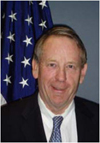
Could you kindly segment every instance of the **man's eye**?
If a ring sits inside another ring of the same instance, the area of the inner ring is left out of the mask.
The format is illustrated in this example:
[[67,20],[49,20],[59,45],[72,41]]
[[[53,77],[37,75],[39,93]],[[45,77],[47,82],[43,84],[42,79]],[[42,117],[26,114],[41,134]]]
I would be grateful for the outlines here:
[[72,65],[68,65],[68,67],[72,69],[73,68],[75,67]]
[[68,65],[67,68],[70,69],[75,69],[75,66],[73,65]]
[[52,67],[56,67],[56,64],[54,63],[50,63],[49,66]]

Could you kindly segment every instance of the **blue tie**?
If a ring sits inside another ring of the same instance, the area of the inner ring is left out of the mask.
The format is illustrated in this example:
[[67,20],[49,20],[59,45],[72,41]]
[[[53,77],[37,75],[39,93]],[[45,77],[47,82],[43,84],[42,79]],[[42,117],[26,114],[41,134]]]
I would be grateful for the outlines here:
[[60,128],[63,118],[62,116],[55,116],[53,119],[53,129],[50,139],[49,143],[50,142],[62,142],[61,135]]

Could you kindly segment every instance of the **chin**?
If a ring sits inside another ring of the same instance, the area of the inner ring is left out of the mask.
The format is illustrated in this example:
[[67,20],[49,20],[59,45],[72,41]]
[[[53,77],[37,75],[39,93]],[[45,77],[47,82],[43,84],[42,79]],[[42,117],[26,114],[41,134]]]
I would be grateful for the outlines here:
[[53,103],[55,107],[61,107],[65,105],[65,102],[61,101],[54,101]]

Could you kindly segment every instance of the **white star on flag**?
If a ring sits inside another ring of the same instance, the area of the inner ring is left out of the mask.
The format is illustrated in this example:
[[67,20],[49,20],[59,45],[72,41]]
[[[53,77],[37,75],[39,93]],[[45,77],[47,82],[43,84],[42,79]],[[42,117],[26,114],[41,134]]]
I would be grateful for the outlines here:
[[27,57],[24,57],[24,61],[20,62],[24,64],[24,68],[25,67],[28,65],[30,65],[29,61],[30,59],[31,58],[27,59],[25,58]]
[[42,2],[38,4],[42,6],[42,10],[44,7],[47,7],[46,2],[46,0],[42,0]]
[[22,85],[24,89],[25,84],[27,86],[29,86],[27,82],[28,80],[27,78],[25,81],[23,77],[22,76],[22,81],[18,83],[21,84],[22,84]]
[[14,21],[12,20],[17,20],[15,16],[17,13],[13,13],[13,11],[11,11],[11,15],[8,16],[10,17],[12,22]]
[[41,23],[38,25],[42,27],[42,31],[44,28],[47,28],[45,24],[47,22],[42,20],[41,19]]
[[24,20],[28,22],[28,26],[31,24],[29,23],[33,24],[32,21],[32,17],[29,17],[29,14],[27,19]]
[[10,34],[7,38],[10,39],[10,44],[11,42],[12,41],[16,41],[14,39],[14,35],[16,34],[11,34],[11,31]]
[[27,47],[29,43],[30,44],[32,45],[31,41],[32,37],[30,38],[28,38],[27,34],[26,36],[26,40],[22,41],[26,43],[26,45]]
[[8,57],[4,58],[7,60],[8,60],[8,64],[10,64],[10,62],[13,62],[12,57],[14,55],[9,55],[9,54],[8,52]]
[[6,79],[3,80],[4,82],[5,80],[7,87],[9,82],[11,85],[10,77],[11,79],[11,75],[9,78],[8,75],[6,75]]

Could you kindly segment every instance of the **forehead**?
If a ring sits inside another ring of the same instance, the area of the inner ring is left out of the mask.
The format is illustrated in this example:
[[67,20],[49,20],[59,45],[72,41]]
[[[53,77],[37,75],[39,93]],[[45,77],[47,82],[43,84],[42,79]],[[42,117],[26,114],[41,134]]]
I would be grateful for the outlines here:
[[49,37],[48,37],[44,43],[43,44],[43,51],[49,51],[47,50],[52,51],[53,49],[53,52],[57,51],[55,52],[59,51],[58,52],[63,50],[68,51],[70,51],[71,53],[72,50],[76,52],[80,52],[80,50],[78,46],[76,41],[66,36],[57,36],[53,35]]
[[44,42],[43,47],[42,56],[45,60],[49,59],[60,60],[64,60],[66,61],[71,60],[69,61],[76,60],[80,60],[80,50],[77,45],[75,41],[72,39],[65,36],[51,36]]

